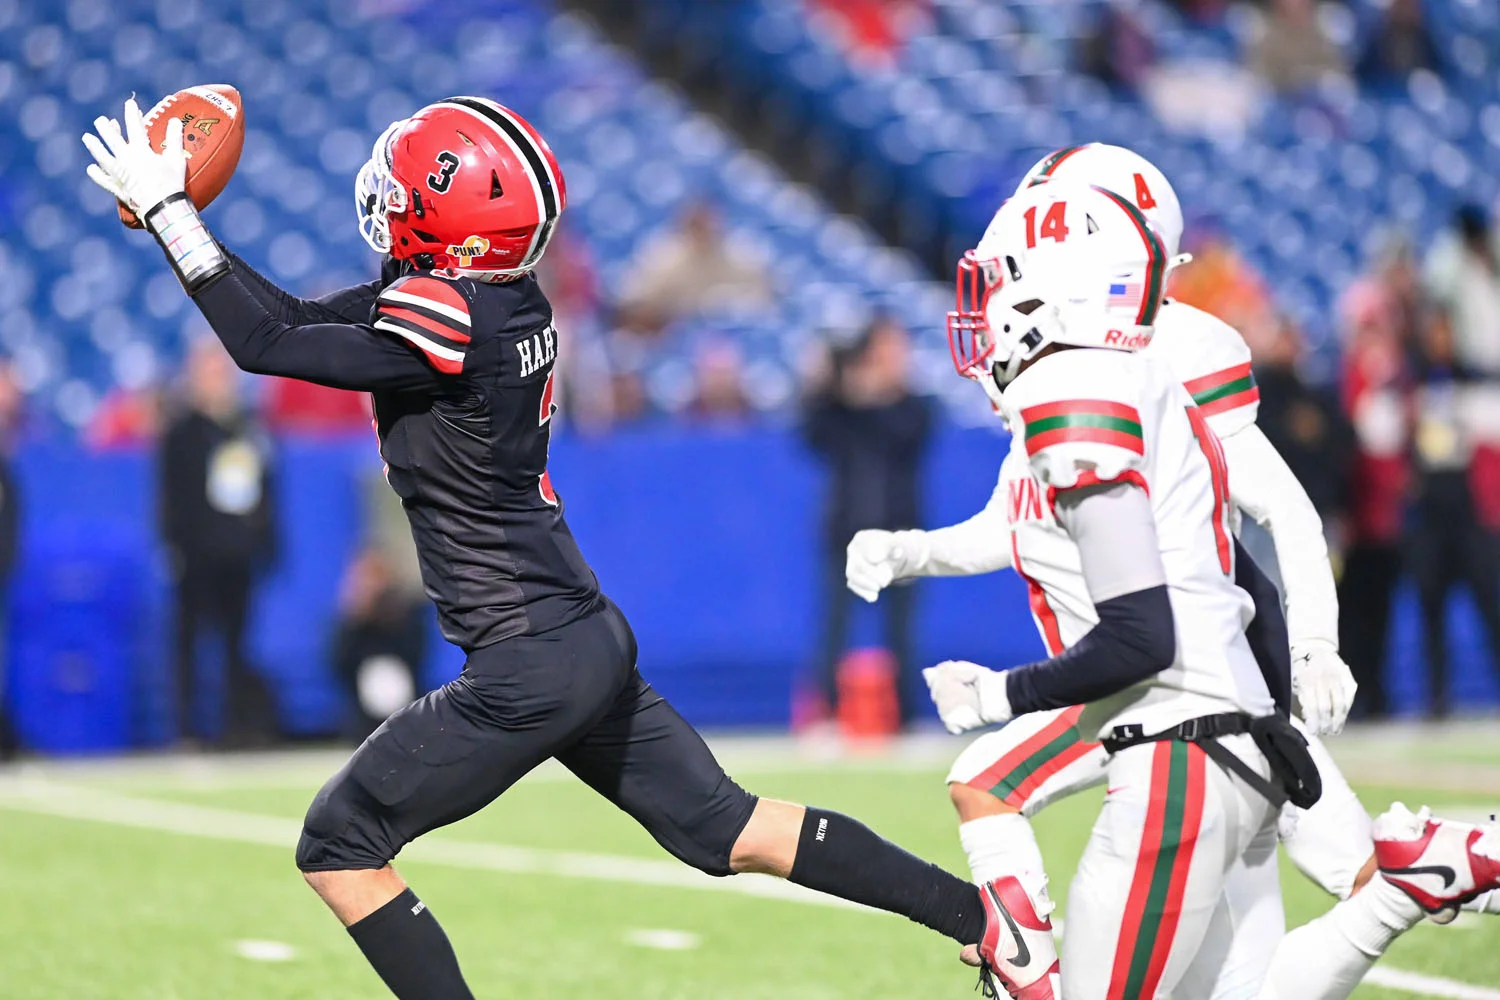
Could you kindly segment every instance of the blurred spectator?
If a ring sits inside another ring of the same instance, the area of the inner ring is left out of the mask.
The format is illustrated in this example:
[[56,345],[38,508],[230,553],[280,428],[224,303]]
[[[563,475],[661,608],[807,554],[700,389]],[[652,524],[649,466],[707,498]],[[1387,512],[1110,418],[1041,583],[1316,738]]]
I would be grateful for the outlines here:
[[919,25],[928,20],[926,14],[927,0],[815,0],[815,5],[825,11],[837,26],[845,46],[856,60],[889,65],[904,40]]
[[1337,533],[1345,511],[1349,439],[1343,419],[1334,400],[1305,383],[1296,367],[1303,350],[1302,336],[1294,324],[1283,318],[1255,356],[1255,378],[1261,395],[1257,424],[1287,463],[1308,494],[1328,530]]
[[708,308],[735,304],[768,305],[771,293],[771,279],[763,263],[736,247],[727,239],[715,208],[705,200],[689,203],[675,229],[653,239],[640,249],[628,266],[619,307],[621,325],[639,332],[654,333],[677,318],[699,313]]
[[1130,8],[1116,4],[1107,4],[1098,9],[1093,27],[1080,39],[1078,54],[1079,69],[1110,86],[1131,92],[1140,90],[1156,61],[1155,45]]
[[333,666],[354,711],[349,737],[360,742],[392,713],[416,699],[424,667],[429,617],[428,606],[420,592],[402,585],[387,555],[374,546],[361,550],[347,568],[340,588],[339,617],[333,638]]
[[1172,6],[1178,9],[1183,16],[1199,25],[1212,26],[1222,22],[1228,5],[1227,0],[1169,0]]
[[1392,0],[1384,18],[1367,43],[1356,67],[1356,73],[1361,83],[1371,85],[1403,82],[1412,72],[1421,69],[1434,69],[1440,61],[1437,50],[1427,26],[1421,0]]
[[1478,522],[1468,469],[1472,456],[1468,392],[1478,383],[1478,375],[1460,360],[1453,325],[1445,312],[1436,309],[1427,324],[1418,369],[1417,423],[1413,449],[1415,478],[1412,500],[1412,528],[1409,538],[1409,564],[1419,591],[1430,689],[1428,712],[1435,719],[1449,714],[1447,615],[1447,598],[1456,585],[1467,582],[1489,641],[1493,667],[1500,672],[1500,560],[1495,537]]
[[1190,263],[1172,272],[1169,289],[1172,298],[1212,313],[1240,331],[1253,344],[1274,330],[1275,318],[1269,295],[1261,278],[1237,251],[1222,230],[1213,225],[1200,225],[1189,231],[1185,246],[1194,256]]
[[551,305],[559,339],[554,400],[562,421],[586,431],[606,429],[617,417],[612,383],[613,367],[605,339],[601,297],[594,260],[583,242],[572,237],[565,221],[556,233],[537,271],[538,280]]
[[[836,711],[838,664],[847,644],[850,603],[856,599],[846,588],[844,577],[845,547],[855,532],[866,529],[896,530],[918,526],[921,522],[918,498],[919,467],[927,447],[933,422],[930,400],[913,393],[908,382],[911,365],[908,331],[890,318],[878,319],[857,342],[835,355],[826,386],[811,400],[803,432],[812,448],[828,465],[831,475],[824,541],[824,586],[827,615],[820,679],[826,707]],[[884,592],[877,607],[884,613],[888,644],[898,664],[897,695],[901,723],[910,723],[926,698],[912,649],[913,586],[896,586]]]
[[1439,238],[1428,258],[1425,277],[1432,299],[1448,312],[1452,325],[1457,363],[1472,377],[1466,391],[1470,448],[1469,475],[1476,515],[1486,529],[1500,532],[1500,251],[1497,247],[1497,234],[1486,212],[1473,204],[1459,207],[1451,231]]
[[273,378],[266,380],[264,404],[266,424],[276,432],[313,433],[334,433],[352,431],[369,432],[372,416],[368,394],[332,388],[297,379]]
[[138,448],[155,441],[160,432],[162,401],[160,392],[155,386],[132,390],[117,386],[109,391],[96,411],[86,430],[86,441],[91,448],[101,451]]
[[270,443],[254,417],[240,402],[237,370],[216,340],[205,339],[195,342],[187,357],[184,407],[169,419],[159,449],[159,527],[176,587],[176,657],[179,733],[186,740],[203,737],[200,686],[199,640],[209,633],[218,633],[226,647],[225,741],[237,744],[258,743],[270,736],[274,720],[267,689],[248,661],[245,648],[247,618],[254,582],[273,563],[276,547],[274,484]]
[[1397,239],[1385,246],[1373,274],[1351,286],[1339,306],[1345,333],[1341,392],[1355,439],[1349,483],[1350,504],[1344,565],[1339,583],[1340,649],[1360,685],[1354,711],[1360,718],[1382,717],[1389,711],[1383,667],[1386,663],[1393,594],[1403,565],[1401,549],[1409,475],[1413,387],[1412,356],[1419,339],[1420,293],[1409,245]]
[[688,407],[688,413],[695,418],[713,420],[736,420],[747,416],[752,409],[743,387],[742,376],[744,361],[740,348],[733,340],[716,339],[700,346],[695,355],[695,385],[694,396]]
[[1343,54],[1326,32],[1319,19],[1315,0],[1271,0],[1260,37],[1250,46],[1249,62],[1252,69],[1280,94],[1293,95],[1310,89],[1329,76],[1347,76],[1347,68]]
[[1500,262],[1487,213],[1480,207],[1471,204],[1460,207],[1455,214],[1453,231],[1434,248],[1427,263],[1426,280],[1432,299],[1449,313],[1452,322],[1457,360],[1470,370],[1487,375],[1500,375]]
[[10,365],[0,366],[0,760],[7,760],[19,750],[19,741],[5,704],[5,694],[7,690],[9,631],[7,592],[18,557],[19,545],[19,529],[22,500],[11,463],[11,451],[16,433],[19,427],[24,399]]

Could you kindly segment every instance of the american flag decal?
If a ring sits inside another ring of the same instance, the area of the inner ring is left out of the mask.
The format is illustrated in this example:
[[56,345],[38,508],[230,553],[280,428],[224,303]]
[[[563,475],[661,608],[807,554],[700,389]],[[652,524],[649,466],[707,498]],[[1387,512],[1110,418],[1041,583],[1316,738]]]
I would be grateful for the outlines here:
[[1108,298],[1106,304],[1107,308],[1124,308],[1134,310],[1138,308],[1143,296],[1143,287],[1140,282],[1130,281],[1131,282],[1118,281],[1110,283]]

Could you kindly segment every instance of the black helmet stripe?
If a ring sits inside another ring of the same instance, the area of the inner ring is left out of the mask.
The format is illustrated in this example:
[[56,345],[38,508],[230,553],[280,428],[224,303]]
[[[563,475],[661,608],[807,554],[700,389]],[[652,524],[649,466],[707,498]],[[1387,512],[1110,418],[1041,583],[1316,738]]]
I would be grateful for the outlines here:
[[539,223],[525,255],[518,266],[523,268],[531,267],[537,262],[549,243],[559,214],[555,176],[533,137],[498,105],[485,99],[468,97],[453,97],[440,103],[459,107],[483,119],[495,127],[521,154],[534,180],[535,190],[539,197]]
[[511,118],[497,110],[490,102],[470,97],[452,97],[440,103],[460,106],[483,117],[510,138],[522,154],[538,183],[542,198],[544,220],[556,219],[558,213],[557,198],[554,179],[534,139]]

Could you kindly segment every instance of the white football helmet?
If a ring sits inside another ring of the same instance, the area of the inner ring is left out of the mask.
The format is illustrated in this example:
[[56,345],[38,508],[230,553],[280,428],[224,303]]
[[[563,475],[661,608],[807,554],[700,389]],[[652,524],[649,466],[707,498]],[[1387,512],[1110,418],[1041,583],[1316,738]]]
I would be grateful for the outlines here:
[[1135,204],[1105,188],[1060,181],[1029,188],[1006,202],[994,217],[977,247],[966,254],[958,266],[955,310],[948,314],[948,331],[955,367],[961,375],[978,381],[998,406],[1000,393],[1027,362],[1053,343],[1134,351],[1148,345],[1170,263],[1162,242]]
[[1017,195],[1032,187],[1055,180],[1073,181],[1099,186],[1130,199],[1156,229],[1169,257],[1177,257],[1183,229],[1183,218],[1178,196],[1162,172],[1148,160],[1127,148],[1101,143],[1092,143],[1058,150],[1043,158],[1028,171],[1017,189]]

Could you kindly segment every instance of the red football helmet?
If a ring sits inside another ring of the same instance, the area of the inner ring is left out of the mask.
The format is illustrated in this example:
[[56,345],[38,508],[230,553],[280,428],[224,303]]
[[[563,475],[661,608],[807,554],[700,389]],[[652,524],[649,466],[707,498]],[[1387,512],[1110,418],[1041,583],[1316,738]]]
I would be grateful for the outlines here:
[[371,157],[355,180],[361,233],[372,248],[425,269],[448,270],[484,280],[504,280],[534,269],[551,239],[558,218],[567,203],[564,177],[553,153],[537,131],[518,114],[493,101],[474,97],[455,97],[427,106],[410,118],[390,125],[376,142]]

